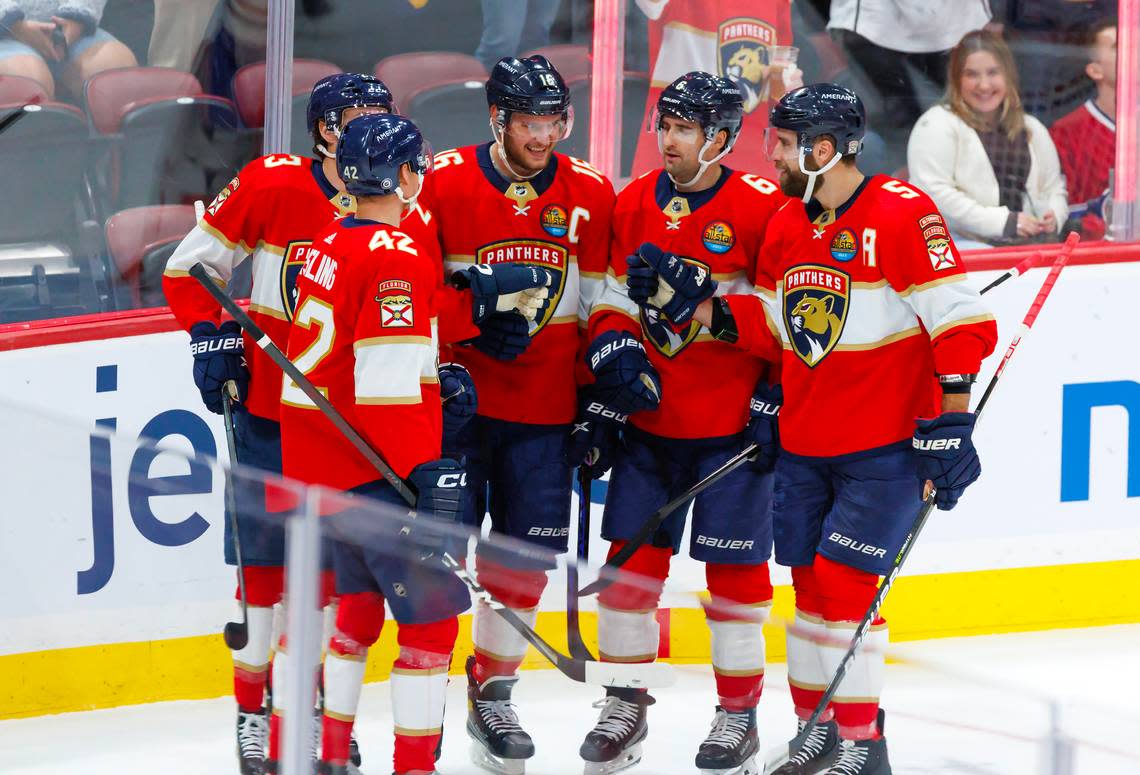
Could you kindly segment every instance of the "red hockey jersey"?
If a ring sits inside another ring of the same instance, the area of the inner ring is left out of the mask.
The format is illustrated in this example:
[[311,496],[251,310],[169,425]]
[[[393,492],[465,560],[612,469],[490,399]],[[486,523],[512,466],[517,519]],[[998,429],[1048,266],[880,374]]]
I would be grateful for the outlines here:
[[735,78],[745,92],[746,114],[741,135],[727,160],[737,169],[772,177],[776,174],[763,149],[763,131],[768,125],[769,98],[766,86],[770,46],[792,44],[790,0],[648,0],[638,3],[649,16],[650,88],[632,170],[635,177],[661,165],[654,126],[650,126],[652,114],[662,89],[686,72],[697,70]]
[[[325,176],[319,161],[291,155],[271,155],[251,161],[207,207],[204,216],[171,256],[163,278],[163,289],[176,319],[187,330],[199,321],[220,322],[221,307],[187,271],[200,261],[212,276],[227,284],[237,266],[248,257],[252,260],[252,288],[249,315],[275,343],[284,350],[294,309],[296,279],[314,235],[336,217],[355,211],[354,197],[336,189]],[[246,335],[245,352],[251,378],[247,406],[251,414],[276,421],[279,414],[281,371]]]
[[515,422],[538,424],[570,423],[576,412],[576,390],[585,373],[579,358],[589,310],[601,290],[608,262],[609,231],[614,199],[612,184],[602,173],[583,161],[555,153],[548,168],[530,181],[508,182],[492,166],[489,143],[438,153],[433,171],[426,179],[421,200],[437,221],[446,274],[475,264],[515,261],[538,265],[549,271],[553,279],[550,304],[531,328],[532,343],[524,354],[510,362],[499,361],[470,347],[455,347],[451,358],[467,367],[477,385],[480,415]]
[[937,416],[941,407],[936,375],[976,373],[996,342],[996,323],[967,279],[961,258],[936,207],[927,195],[903,182],[883,175],[866,179],[858,191],[838,211],[824,211],[814,199],[808,206],[790,199],[773,218],[761,250],[756,295],[730,297],[729,302],[740,333],[738,345],[764,357],[781,357],[785,403],[780,416],[781,443],[788,452],[806,456],[835,457],[901,442],[913,435],[915,418]]
[[[297,305],[286,354],[400,476],[405,478],[416,465],[440,457],[442,421],[437,368],[437,340],[433,301],[438,283],[436,263],[410,236],[393,227],[349,216],[328,226],[306,250],[296,281]],[[380,474],[344,437],[290,379],[277,379],[281,408],[283,472],[286,477],[345,490],[382,478]]]
[[785,199],[775,183],[760,177],[725,169],[714,188],[693,194],[678,194],[663,169],[635,179],[618,196],[614,211],[610,269],[602,295],[593,308],[590,320],[590,338],[606,330],[627,330],[643,338],[649,358],[661,377],[661,402],[655,411],[632,414],[630,423],[650,433],[671,438],[701,438],[727,436],[740,432],[748,421],[750,398],[758,381],[766,372],[769,364],[730,345],[713,339],[709,331],[694,320],[677,327],[651,310],[640,308],[629,300],[626,289],[626,258],[645,241],[705,267],[718,282],[717,295],[750,293],[756,283],[755,262],[769,221]]

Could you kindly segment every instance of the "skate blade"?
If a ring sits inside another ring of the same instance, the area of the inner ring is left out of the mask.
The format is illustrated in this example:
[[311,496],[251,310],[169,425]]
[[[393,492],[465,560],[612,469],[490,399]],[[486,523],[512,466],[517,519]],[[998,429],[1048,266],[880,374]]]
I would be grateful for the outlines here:
[[638,743],[624,750],[619,757],[607,762],[584,762],[583,775],[608,775],[626,770],[639,763],[642,757],[642,744]]
[[585,665],[584,683],[613,688],[640,688],[644,689],[665,688],[672,686],[677,679],[672,664],[658,662],[648,663],[619,663],[588,661]]
[[761,775],[762,771],[757,762],[755,756],[748,758],[745,762],[735,767],[723,769],[704,769],[700,770],[701,775]]
[[497,757],[490,753],[480,742],[473,740],[470,749],[470,757],[472,762],[483,769],[498,775],[525,775],[525,759],[508,759]]

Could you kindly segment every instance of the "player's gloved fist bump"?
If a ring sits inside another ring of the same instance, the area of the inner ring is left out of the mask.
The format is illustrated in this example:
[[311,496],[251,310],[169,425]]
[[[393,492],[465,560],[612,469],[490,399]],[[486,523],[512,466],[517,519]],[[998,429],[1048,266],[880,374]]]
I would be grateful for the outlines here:
[[972,440],[972,433],[977,416],[968,412],[946,412],[933,419],[917,419],[912,445],[918,456],[918,476],[921,481],[930,480],[936,489],[935,501],[938,508],[942,510],[952,509],[966,488],[980,477],[981,469],[980,460]]
[[534,320],[547,303],[551,278],[549,272],[540,267],[518,263],[503,263],[499,264],[478,264],[452,275],[453,282],[462,288],[472,289],[473,303],[472,319],[477,325],[495,312],[517,312],[528,320]]
[[219,327],[207,320],[194,324],[190,330],[192,355],[194,359],[193,376],[207,410],[217,414],[223,413],[222,390],[225,383],[232,380],[237,386],[238,402],[244,402],[248,391],[249,373],[246,363],[241,328],[235,321],[227,321]]
[[[461,463],[453,459],[442,458],[417,465],[409,475],[407,481],[416,492],[416,520],[409,529],[410,536],[420,550],[423,558],[447,551],[460,542],[457,526],[461,519],[464,494],[467,484],[465,469]],[[419,520],[425,517],[437,520],[437,524]]]
[[658,275],[655,269],[651,267],[637,253],[626,257],[627,269],[626,281],[628,297],[636,304],[640,306],[648,306],[651,299],[658,293],[659,287]]
[[444,446],[449,447],[448,441],[453,441],[459,432],[476,412],[477,406],[477,395],[475,385],[467,369],[458,363],[441,363],[438,369],[438,373],[442,405]]
[[614,412],[627,415],[637,411],[654,410],[660,402],[661,390],[660,378],[648,358],[640,340],[629,332],[607,331],[596,337],[590,345],[586,353],[587,363],[595,379],[592,396]]
[[764,379],[757,384],[750,402],[750,418],[745,430],[745,436],[748,443],[756,444],[758,448],[752,459],[754,469],[760,472],[771,471],[774,467],[779,451],[778,415],[783,403],[783,393],[781,385],[770,386]]
[[657,291],[648,298],[648,304],[661,310],[664,315],[676,324],[683,324],[689,321],[699,304],[715,294],[717,284],[705,267],[689,262],[674,254],[664,252],[653,243],[643,243],[638,250],[638,255],[658,276]]
[[572,467],[581,467],[590,479],[599,479],[612,467],[612,450],[618,439],[620,426],[625,423],[627,416],[611,409],[587,392],[581,397],[577,417],[572,426],[566,453],[567,463]]
[[511,361],[523,353],[531,342],[528,321],[520,315],[511,312],[491,314],[479,326],[481,334],[470,342],[474,347],[498,360]]

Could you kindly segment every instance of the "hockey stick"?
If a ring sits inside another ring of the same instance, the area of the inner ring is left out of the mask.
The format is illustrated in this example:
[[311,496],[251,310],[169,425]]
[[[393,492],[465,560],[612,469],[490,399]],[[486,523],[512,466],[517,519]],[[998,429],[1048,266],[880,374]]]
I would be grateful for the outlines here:
[[236,384],[230,379],[223,385],[222,392],[223,413],[226,439],[229,456],[229,465],[226,470],[226,504],[230,517],[238,579],[238,583],[242,618],[240,622],[226,622],[223,631],[223,637],[227,647],[234,651],[244,649],[248,643],[248,606],[244,575],[244,568],[238,524],[234,478],[231,472],[237,461],[232,409],[232,404],[235,400]]
[[598,578],[578,591],[578,597],[591,595],[601,591],[612,584],[616,580],[614,572],[628,561],[639,548],[649,541],[669,515],[679,508],[685,505],[703,491],[714,484],[744,463],[757,451],[757,445],[751,443],[739,453],[682,494],[667,503],[647,518],[638,531],[623,547],[600,568]]
[[979,293],[984,294],[1000,285],[1010,279],[1015,278],[1023,274],[1038,263],[1041,258],[1040,252],[1033,252],[1014,267],[1003,274],[982,289]]
[[[765,772],[771,773],[800,751],[831,702],[879,612],[885,599],[924,526],[935,504],[935,494],[933,489],[925,499],[890,569],[880,585],[870,606],[857,627],[845,654],[816,707],[799,734],[788,743],[788,750],[780,753],[776,759],[768,763]],[[975,410],[975,422],[980,421],[984,409],[1006,367],[1024,336],[1029,332],[1063,268],[1080,238],[1074,231],[1065,242],[998,366]]]
[[577,534],[577,545],[576,562],[567,562],[567,638],[569,651],[572,656],[579,659],[595,659],[584,642],[580,628],[578,594],[578,561],[588,561],[592,480],[583,466],[578,466],[579,500]]
[[[467,585],[473,595],[493,609],[562,673],[575,681],[611,687],[654,688],[669,686],[675,679],[670,665],[657,663],[637,664],[603,663],[571,658],[557,651],[515,613],[497,600],[479,584],[462,565],[446,552],[441,557],[442,564]],[[408,505],[414,507],[416,496],[409,487],[325,397],[240,307],[213,282],[199,262],[189,269],[189,274],[201,284],[270,358],[310,399],[368,462],[373,465],[396,490]]]

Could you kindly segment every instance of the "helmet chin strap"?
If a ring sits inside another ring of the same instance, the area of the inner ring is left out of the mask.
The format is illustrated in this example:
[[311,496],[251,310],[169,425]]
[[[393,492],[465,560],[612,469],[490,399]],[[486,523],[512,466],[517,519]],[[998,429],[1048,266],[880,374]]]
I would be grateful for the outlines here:
[[404,213],[412,211],[415,207],[418,199],[419,193],[422,189],[424,178],[424,173],[417,173],[419,180],[419,186],[416,195],[407,198],[402,191],[401,187],[397,186],[394,192],[400,202],[404,204]]
[[505,149],[505,134],[501,126],[498,125],[494,119],[490,119],[489,122],[499,159],[511,176],[515,179],[521,181],[529,180],[536,177],[544,171],[540,170],[529,175],[525,175],[516,171],[509,161]]
[[[669,179],[678,189],[692,186],[703,176],[710,166],[720,161],[732,149],[732,145],[727,142],[724,149],[712,159],[707,161],[703,159],[705,152],[712,147],[713,140],[707,137],[698,154],[698,170],[692,178],[685,182],[678,181],[672,174],[667,172]],[[657,131],[659,152],[663,154],[663,137],[661,129]]]
[[333,159],[337,158],[335,152],[330,152],[324,145],[320,145],[316,147],[320,153],[327,158]]
[[817,178],[831,169],[840,161],[843,155],[837,152],[822,168],[813,171],[806,169],[805,162],[809,149],[805,147],[801,146],[800,154],[798,160],[799,170],[806,176],[808,180],[802,200],[806,205],[811,199],[816,183]]

